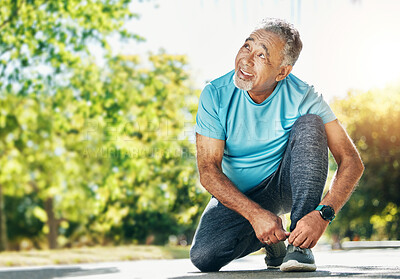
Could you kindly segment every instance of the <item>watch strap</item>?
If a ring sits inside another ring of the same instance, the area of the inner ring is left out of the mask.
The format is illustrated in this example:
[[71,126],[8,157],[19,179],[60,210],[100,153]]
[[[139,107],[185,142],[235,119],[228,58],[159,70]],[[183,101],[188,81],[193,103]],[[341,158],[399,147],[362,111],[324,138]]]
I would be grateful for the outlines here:
[[[320,211],[321,215],[322,218],[322,215],[321,210],[325,207],[327,206],[325,205],[318,205],[315,209],[316,211]],[[332,219],[329,220],[328,218],[329,223],[330,225],[335,218],[337,216],[334,214],[332,218]],[[324,219],[326,220],[325,217]]]

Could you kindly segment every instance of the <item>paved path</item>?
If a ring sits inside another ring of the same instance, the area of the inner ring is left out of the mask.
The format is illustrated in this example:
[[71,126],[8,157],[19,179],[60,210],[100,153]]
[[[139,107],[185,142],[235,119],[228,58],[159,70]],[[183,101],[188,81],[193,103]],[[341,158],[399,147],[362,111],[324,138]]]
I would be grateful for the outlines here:
[[326,278],[330,277],[339,278],[400,278],[400,248],[392,249],[372,249],[341,251],[320,251],[314,253],[318,267],[317,272],[307,273],[285,273],[278,271],[266,270],[262,255],[249,256],[231,263],[216,273],[201,273],[187,260],[158,260],[89,264],[66,266],[55,266],[20,268],[0,268],[0,279],[54,279],[58,278],[83,279],[124,279],[149,278],[154,279],[159,278],[182,279],[211,279],[215,278],[228,279],[279,278],[303,278],[307,277],[318,278]]

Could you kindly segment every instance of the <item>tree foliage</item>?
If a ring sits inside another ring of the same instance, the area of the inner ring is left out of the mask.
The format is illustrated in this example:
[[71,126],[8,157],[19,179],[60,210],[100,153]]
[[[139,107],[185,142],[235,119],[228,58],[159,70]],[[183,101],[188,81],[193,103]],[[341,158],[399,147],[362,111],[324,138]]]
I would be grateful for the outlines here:
[[350,92],[345,99],[335,101],[332,106],[338,117],[344,124],[360,153],[365,165],[365,170],[358,187],[335,221],[330,227],[330,231],[338,234],[342,237],[346,236],[351,238],[356,235],[368,239],[400,239],[400,233],[400,112],[400,86],[393,86],[380,90],[373,90],[363,93]]
[[[129,1],[122,0],[56,1],[3,1],[0,10],[0,186],[4,196],[0,203],[1,218],[0,235],[5,236],[5,230],[11,243],[17,243],[23,238],[30,238],[34,245],[41,246],[43,237],[48,236],[48,247],[71,245],[77,242],[90,243],[145,241],[151,235],[157,243],[164,243],[170,234],[192,234],[205,197],[197,183],[193,144],[188,139],[193,124],[198,92],[191,88],[184,56],[161,53],[149,55],[148,59],[142,64],[138,56],[113,55],[108,44],[109,38],[142,40],[141,38],[126,31],[123,26],[129,18],[136,16],[128,10]],[[90,52],[89,45],[97,44],[103,49],[103,66],[99,66]]]
[[62,1],[5,0],[3,0],[0,9],[0,88],[9,92],[16,88],[19,94],[36,93],[43,90],[43,83],[52,84],[60,84],[69,68],[78,67],[83,58],[90,56],[89,44],[98,43],[108,56],[110,48],[107,39],[111,34],[127,39],[131,38],[142,39],[138,36],[130,33],[123,26],[128,19],[137,16],[129,11],[128,7],[129,1],[123,0],[115,0],[111,1],[99,0],[78,1],[80,0]]

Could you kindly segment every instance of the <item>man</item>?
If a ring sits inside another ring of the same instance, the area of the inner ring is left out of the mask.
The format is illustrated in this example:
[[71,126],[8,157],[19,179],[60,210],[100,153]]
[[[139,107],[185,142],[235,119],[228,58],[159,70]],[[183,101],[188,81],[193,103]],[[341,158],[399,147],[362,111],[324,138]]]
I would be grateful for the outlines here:
[[[235,58],[235,70],[209,83],[201,94],[196,122],[197,158],[201,184],[211,193],[212,197],[202,216],[194,238],[191,250],[191,259],[194,265],[202,271],[216,271],[233,260],[265,247],[267,254],[265,260],[268,268],[279,268],[283,271],[315,271],[316,267],[311,250],[351,194],[363,171],[363,164],[355,147],[327,104],[313,88],[290,73],[303,47],[298,32],[290,23],[276,19],[265,19],[245,41]],[[328,163],[328,146],[339,166],[330,188],[321,201],[321,197],[326,180]],[[290,232],[286,232],[278,215],[291,212]],[[289,244],[286,249],[284,242],[287,238]]]

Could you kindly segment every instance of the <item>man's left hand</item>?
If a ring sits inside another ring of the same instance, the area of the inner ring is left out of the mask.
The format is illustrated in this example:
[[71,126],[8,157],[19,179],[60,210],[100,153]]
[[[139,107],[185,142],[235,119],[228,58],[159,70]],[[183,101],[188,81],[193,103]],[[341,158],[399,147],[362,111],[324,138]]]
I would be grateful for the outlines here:
[[326,229],[330,221],[325,220],[321,217],[319,212],[314,210],[305,216],[297,222],[296,227],[290,234],[288,239],[289,243],[295,246],[302,248],[313,248],[317,243],[319,239],[322,235]]

